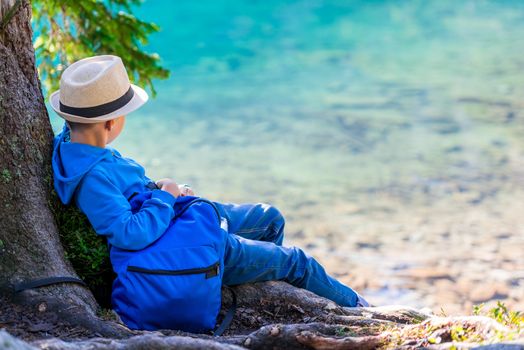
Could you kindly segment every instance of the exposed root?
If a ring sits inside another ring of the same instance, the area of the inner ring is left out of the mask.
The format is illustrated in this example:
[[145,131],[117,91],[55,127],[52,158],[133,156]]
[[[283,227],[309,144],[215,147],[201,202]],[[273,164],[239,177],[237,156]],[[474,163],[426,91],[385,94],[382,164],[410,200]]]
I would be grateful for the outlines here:
[[317,350],[334,350],[357,349],[362,350],[375,349],[385,343],[384,338],[380,336],[349,337],[337,338],[321,336],[308,331],[304,331],[297,335],[296,338],[299,343]]

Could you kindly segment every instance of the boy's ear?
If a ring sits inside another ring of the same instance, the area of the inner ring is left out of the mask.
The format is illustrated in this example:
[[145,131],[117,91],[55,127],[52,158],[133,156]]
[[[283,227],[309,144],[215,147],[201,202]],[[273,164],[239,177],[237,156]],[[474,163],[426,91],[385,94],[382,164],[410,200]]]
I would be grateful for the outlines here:
[[113,119],[106,121],[104,127],[106,129],[109,131],[111,131],[112,127],[113,127],[114,121]]

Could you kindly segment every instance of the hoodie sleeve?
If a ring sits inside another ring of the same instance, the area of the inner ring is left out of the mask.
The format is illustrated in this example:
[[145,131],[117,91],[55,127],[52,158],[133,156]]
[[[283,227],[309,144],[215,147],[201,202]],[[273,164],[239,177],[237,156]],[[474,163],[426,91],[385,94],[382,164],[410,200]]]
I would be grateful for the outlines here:
[[84,212],[97,233],[106,236],[110,244],[123,249],[134,250],[142,249],[157,239],[164,233],[175,214],[173,206],[177,198],[165,191],[153,189],[151,198],[144,201],[140,210],[133,214],[130,204],[121,191],[101,172],[94,170],[85,176],[77,192],[76,199],[77,206]]

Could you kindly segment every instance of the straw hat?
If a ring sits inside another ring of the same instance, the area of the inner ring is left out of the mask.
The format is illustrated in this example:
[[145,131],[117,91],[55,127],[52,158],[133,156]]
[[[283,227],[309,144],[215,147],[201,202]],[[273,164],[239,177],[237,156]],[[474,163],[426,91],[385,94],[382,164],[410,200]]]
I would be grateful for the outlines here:
[[120,57],[112,55],[101,55],[82,59],[68,66],[62,74],[60,82],[60,89],[52,93],[49,100],[51,106],[59,116],[69,121],[83,123],[93,123],[110,120],[129,113],[143,105],[149,99],[146,91],[130,82],[126,70]]

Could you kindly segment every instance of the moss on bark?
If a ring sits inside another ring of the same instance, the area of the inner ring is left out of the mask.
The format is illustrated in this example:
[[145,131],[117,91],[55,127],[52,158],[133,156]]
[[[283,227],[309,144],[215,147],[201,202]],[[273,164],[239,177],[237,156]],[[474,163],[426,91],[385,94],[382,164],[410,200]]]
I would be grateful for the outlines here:
[[73,205],[63,205],[60,201],[54,189],[52,193],[53,212],[57,223],[60,239],[64,249],[66,257],[71,263],[78,275],[85,281],[100,305],[106,308],[110,308],[110,298],[111,286],[114,275],[109,258],[109,251],[105,237],[96,234],[87,217],[78,208]]

